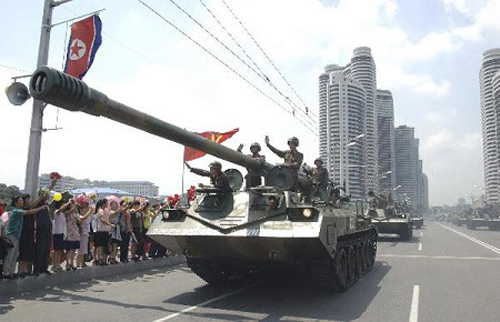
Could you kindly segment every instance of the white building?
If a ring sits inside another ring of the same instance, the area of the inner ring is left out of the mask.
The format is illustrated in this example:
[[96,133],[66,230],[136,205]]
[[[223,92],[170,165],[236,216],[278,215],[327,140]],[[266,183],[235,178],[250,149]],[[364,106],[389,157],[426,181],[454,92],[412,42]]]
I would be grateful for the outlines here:
[[353,199],[362,199],[364,192],[364,140],[355,138],[364,133],[365,115],[365,90],[359,82],[345,75],[343,68],[336,65],[329,65],[325,67],[325,72],[319,76],[320,107],[319,114],[320,123],[319,127],[320,135],[320,156],[324,160],[332,181],[341,184],[345,181],[347,192],[351,194]]
[[396,187],[396,180],[395,140],[394,119],[394,115],[393,98],[391,92],[386,90],[377,90],[377,115],[378,139],[379,143],[378,148],[379,184],[379,189],[381,192],[390,191]]
[[159,192],[159,187],[148,181],[113,181],[108,183],[104,186],[109,188],[116,189],[126,191],[136,196],[158,196]]
[[[499,132],[500,118],[498,114],[500,112],[499,107],[495,105],[495,99],[493,89],[494,85],[493,79],[500,69],[500,48],[494,48],[483,53],[483,60],[480,72],[481,119],[482,123],[483,147],[483,153],[484,171],[486,195],[488,202],[496,202],[500,201],[500,181],[499,146]],[[500,98],[500,80],[500,75],[495,80],[497,98]],[[500,99],[497,99],[496,104],[500,104]]]
[[[59,192],[71,190],[75,188],[75,179],[72,177],[67,176],[63,176],[62,178],[58,180],[53,190],[56,191],[61,191]],[[39,187],[49,187],[51,182],[50,175],[48,174],[41,174],[39,178]]]
[[364,152],[365,154],[364,159],[366,167],[365,170],[365,193],[371,190],[378,191],[378,177],[379,173],[378,158],[378,138],[376,100],[376,68],[374,60],[371,54],[371,49],[367,47],[359,47],[354,50],[351,62],[346,68],[345,74],[357,81],[362,85],[365,91],[365,100],[364,135],[365,147]]

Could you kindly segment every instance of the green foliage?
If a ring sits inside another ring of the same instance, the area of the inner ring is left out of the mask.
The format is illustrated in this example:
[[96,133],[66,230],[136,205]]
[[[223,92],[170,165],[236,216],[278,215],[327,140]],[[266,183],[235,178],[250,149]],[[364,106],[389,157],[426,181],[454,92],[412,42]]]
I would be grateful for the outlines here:
[[20,193],[18,187],[13,185],[11,186],[7,186],[6,184],[0,183],[0,200],[1,200],[5,202],[9,205],[12,198]]

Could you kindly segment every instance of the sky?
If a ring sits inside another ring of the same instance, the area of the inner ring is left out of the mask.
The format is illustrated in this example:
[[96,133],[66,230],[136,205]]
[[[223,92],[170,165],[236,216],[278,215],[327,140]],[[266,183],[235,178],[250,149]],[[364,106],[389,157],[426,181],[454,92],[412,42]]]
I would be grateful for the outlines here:
[[[484,186],[479,85],[479,71],[484,50],[499,47],[500,19],[500,0],[321,0],[225,0],[228,4],[298,94],[298,98],[249,37],[220,0],[174,0],[236,53],[245,57],[202,4],[207,6],[279,89],[300,107],[302,99],[314,115],[318,115],[318,78],[326,64],[346,65],[355,47],[370,46],[377,70],[377,87],[393,92],[396,125],[415,126],[416,135],[420,140],[420,156],[424,163],[424,172],[429,176],[430,205],[454,204],[461,197],[481,194]],[[102,9],[103,40],[92,67],[83,81],[114,99],[190,131],[202,132],[209,130],[223,132],[238,128],[240,132],[223,144],[233,149],[243,142],[246,151],[252,142],[264,143],[264,136],[269,135],[273,145],[284,149],[290,135],[300,138],[299,150],[305,154],[305,162],[311,164],[318,155],[318,136],[302,124],[307,118],[293,117],[281,96],[209,36],[168,0],[143,0],[150,6],[279,103],[281,107],[264,96],[136,0],[74,0],[54,9],[53,24]],[[55,171],[78,178],[96,180],[142,180],[155,182],[163,195],[181,191],[183,146],[104,119],[47,106],[44,115],[44,128],[62,127],[62,130],[43,132],[40,173]],[[12,77],[32,73],[36,68],[43,0],[18,0],[4,3],[0,15],[0,84],[7,88]],[[32,101],[13,107],[2,94],[0,100],[0,182],[24,187]],[[49,65],[62,70],[69,25],[62,24],[51,29]],[[207,156],[192,162],[193,166],[204,168],[215,158]],[[187,186],[204,180],[187,173],[184,179]],[[263,148],[269,162],[280,162],[279,158]],[[232,165],[222,162],[225,168]]]

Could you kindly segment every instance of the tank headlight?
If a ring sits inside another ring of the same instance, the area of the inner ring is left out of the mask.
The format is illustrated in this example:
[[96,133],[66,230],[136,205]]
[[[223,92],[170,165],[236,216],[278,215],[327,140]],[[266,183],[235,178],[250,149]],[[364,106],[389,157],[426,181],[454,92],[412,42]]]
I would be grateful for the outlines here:
[[312,212],[311,209],[307,208],[303,210],[303,215],[305,218],[309,218],[312,216]]
[[167,211],[163,211],[162,213],[162,217],[164,220],[168,220],[170,216],[169,212]]

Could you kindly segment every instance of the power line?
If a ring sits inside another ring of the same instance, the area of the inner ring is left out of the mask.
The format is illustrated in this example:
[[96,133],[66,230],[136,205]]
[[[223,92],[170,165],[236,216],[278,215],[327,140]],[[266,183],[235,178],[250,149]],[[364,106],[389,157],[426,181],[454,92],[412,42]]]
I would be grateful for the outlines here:
[[[258,72],[245,61],[225,44],[220,40],[197,20],[173,0],[169,0],[173,4],[182,12],[187,16],[202,29],[222,46],[259,77],[267,83],[282,96],[292,109],[292,114],[295,118],[295,109],[301,109],[295,104],[285,95],[265,76]],[[306,120],[317,132],[317,124],[314,124]]]
[[[136,0],[149,10],[180,33],[187,38],[205,52],[215,59],[220,63],[227,68],[252,87],[288,113],[293,115],[293,113],[285,108],[278,102],[268,95],[242,75],[223,61],[210,51],[183,31],[173,23],[166,18],[157,11],[151,7],[142,0]],[[301,120],[297,119],[300,122],[314,134],[319,135],[313,129],[309,128],[309,126]]]
[[0,63],[0,67],[4,67],[3,68],[11,70],[25,73],[30,74],[30,72],[10,66]]
[[293,92],[302,103],[306,109],[305,113],[308,115],[310,113],[316,118],[318,117],[311,111],[309,109],[305,103],[299,95],[285,77],[271,59],[266,53],[263,49],[258,43],[241,21],[236,15],[233,11],[228,5],[225,0],[222,0],[223,3],[230,12],[232,15],[245,31],[259,49],[286,83],[291,89]]
[[[203,0],[199,0],[202,5],[206,9],[219,25],[234,42],[259,71],[260,73],[259,77],[260,77],[265,81],[284,98],[287,102],[293,109],[297,109],[301,112],[301,108],[299,107],[287,96],[277,88],[269,78],[261,69],[245,50],[215,15],[206,5]],[[315,130],[319,130],[316,127],[318,126],[316,121],[309,116],[309,117],[313,123],[308,122],[311,126],[315,127]],[[308,115],[308,111],[306,106],[306,112],[304,114]],[[196,23],[205,30],[207,30],[201,26],[198,22]],[[224,44],[222,45],[227,48]]]

